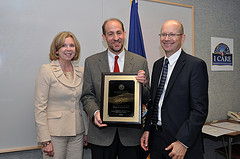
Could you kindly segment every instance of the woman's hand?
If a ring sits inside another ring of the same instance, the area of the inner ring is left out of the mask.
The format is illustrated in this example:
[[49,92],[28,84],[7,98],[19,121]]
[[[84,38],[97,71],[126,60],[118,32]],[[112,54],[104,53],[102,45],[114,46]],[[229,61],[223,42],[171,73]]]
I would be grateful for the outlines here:
[[45,154],[51,157],[55,156],[54,155],[54,151],[53,146],[51,142],[52,141],[46,141],[48,142],[43,142],[42,145],[42,149]]

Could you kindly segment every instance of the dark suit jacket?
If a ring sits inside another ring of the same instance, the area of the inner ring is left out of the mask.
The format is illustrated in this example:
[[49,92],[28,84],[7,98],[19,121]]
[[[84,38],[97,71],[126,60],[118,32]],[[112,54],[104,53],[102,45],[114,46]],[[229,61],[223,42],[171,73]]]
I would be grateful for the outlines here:
[[[101,80],[102,72],[110,72],[108,61],[107,49],[106,51],[93,55],[89,57],[85,60],[84,77],[83,90],[83,94],[81,99],[83,103],[84,108],[88,115],[91,120],[96,110],[100,110],[101,92]],[[140,145],[140,140],[142,133],[141,125],[137,128],[127,127],[127,125],[120,127],[113,127],[109,125],[108,127],[100,128],[94,125],[93,120],[89,125],[88,138],[88,142],[96,145],[103,146],[109,146],[113,141],[115,134],[116,130],[118,130],[119,136],[122,144],[126,146],[133,146]],[[128,52],[129,51],[125,50],[125,56],[124,71],[122,72],[138,73],[139,70],[144,70],[146,75],[147,80],[149,81],[149,76],[148,65],[146,59],[136,54]],[[143,87],[143,99],[141,100],[148,102],[149,98],[149,85],[147,82],[147,85]]]
[[[207,67],[204,61],[196,57],[194,57],[182,51],[177,62],[169,80],[164,99],[161,112],[163,131],[164,140],[166,144],[165,147],[169,146],[173,142],[178,140],[187,146],[188,148],[185,158],[202,158],[203,154],[203,144],[202,140],[201,131],[202,127],[205,122],[208,112],[208,80]],[[154,64],[152,75],[151,87],[150,94],[151,102],[149,103],[150,111],[148,112],[146,124],[146,130],[150,130],[151,116],[153,108],[153,101],[155,100],[155,96],[161,72],[163,66],[163,62],[164,58],[162,58],[157,61]]]

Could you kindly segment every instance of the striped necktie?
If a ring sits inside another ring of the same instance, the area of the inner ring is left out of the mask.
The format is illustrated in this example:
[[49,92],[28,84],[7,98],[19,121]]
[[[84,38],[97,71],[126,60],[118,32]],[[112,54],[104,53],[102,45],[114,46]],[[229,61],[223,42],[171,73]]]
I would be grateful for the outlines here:
[[158,85],[155,98],[154,102],[154,106],[152,118],[152,122],[155,126],[157,124],[158,120],[158,107],[159,101],[163,91],[167,76],[168,70],[168,64],[169,62],[167,58],[166,57],[165,62],[163,68],[163,69],[159,85]]

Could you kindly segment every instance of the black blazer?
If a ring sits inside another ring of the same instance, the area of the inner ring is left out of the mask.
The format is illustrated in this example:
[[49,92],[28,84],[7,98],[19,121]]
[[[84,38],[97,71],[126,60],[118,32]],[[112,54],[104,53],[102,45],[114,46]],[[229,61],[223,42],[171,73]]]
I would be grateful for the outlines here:
[[[188,147],[188,149],[185,158],[202,158],[203,150],[203,143],[201,133],[202,133],[201,129],[205,122],[208,112],[208,79],[207,68],[206,63],[202,60],[196,57],[194,57],[182,51],[176,64],[169,80],[163,103],[161,113],[163,130],[163,134],[165,143],[165,147],[169,146],[173,142],[178,140]],[[164,58],[161,58],[154,63],[152,75],[151,85],[151,89],[150,93],[151,99],[149,103],[149,111],[147,115],[146,124],[145,130],[150,130],[151,120],[151,116],[153,108],[153,105],[151,101],[154,101],[157,88],[163,65]]]

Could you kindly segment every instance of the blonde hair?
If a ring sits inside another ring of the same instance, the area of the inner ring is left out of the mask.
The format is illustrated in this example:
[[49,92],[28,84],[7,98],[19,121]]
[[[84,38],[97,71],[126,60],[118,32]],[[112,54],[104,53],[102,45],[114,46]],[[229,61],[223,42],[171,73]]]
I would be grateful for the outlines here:
[[51,44],[50,49],[49,57],[51,61],[56,60],[58,59],[58,55],[56,53],[62,46],[64,43],[66,38],[70,37],[74,39],[73,40],[75,44],[75,49],[76,53],[72,60],[75,61],[73,60],[78,60],[80,55],[80,46],[79,42],[73,33],[72,33],[68,31],[63,31],[59,33],[54,37],[54,38]]

